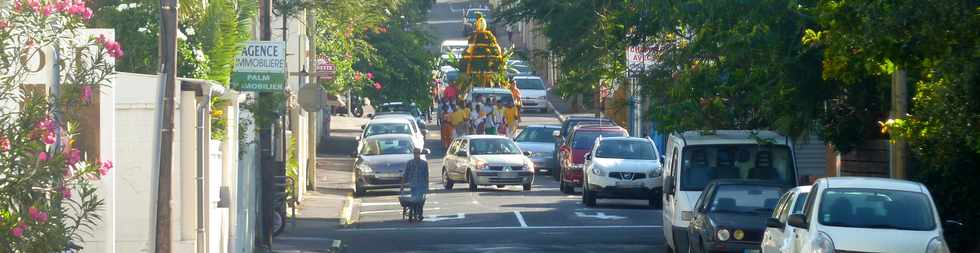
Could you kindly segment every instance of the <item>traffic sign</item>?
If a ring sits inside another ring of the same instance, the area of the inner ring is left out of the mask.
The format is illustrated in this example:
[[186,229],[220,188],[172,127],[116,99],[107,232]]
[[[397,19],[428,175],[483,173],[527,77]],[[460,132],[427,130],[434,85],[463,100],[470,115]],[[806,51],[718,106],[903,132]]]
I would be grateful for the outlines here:
[[231,84],[234,89],[241,91],[253,91],[264,92],[268,91],[279,92],[283,90],[286,78],[286,74],[285,43],[281,41],[250,41],[245,43],[240,53],[236,58],[231,77]]

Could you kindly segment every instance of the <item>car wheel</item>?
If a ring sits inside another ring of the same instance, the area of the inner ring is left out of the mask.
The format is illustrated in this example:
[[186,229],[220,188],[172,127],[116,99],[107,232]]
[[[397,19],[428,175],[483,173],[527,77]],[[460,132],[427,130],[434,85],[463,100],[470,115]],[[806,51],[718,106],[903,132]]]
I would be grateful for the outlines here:
[[354,189],[353,193],[354,197],[360,197],[364,195],[366,190],[361,185],[359,182],[355,182]]
[[662,209],[662,198],[661,194],[656,194],[659,193],[655,191],[651,191],[651,193],[649,197],[649,205],[653,208],[658,209]]
[[503,188],[506,186],[504,185],[496,185],[497,188]]
[[453,188],[454,183],[452,179],[449,177],[448,172],[446,169],[443,169],[443,175],[442,173],[444,188],[446,190],[452,190]]
[[560,182],[560,189],[562,193],[569,194],[574,194],[574,188],[569,185],[562,180]]
[[469,191],[473,192],[477,191],[477,185],[475,181],[475,177],[473,176],[472,172],[468,172],[467,175],[468,185]]
[[523,187],[523,191],[530,191],[532,189],[532,185],[531,183],[527,183],[522,186]]
[[583,196],[582,194],[583,202],[584,204],[589,207],[595,207],[596,205],[596,197],[594,192],[592,191],[587,187],[587,186],[583,188]]

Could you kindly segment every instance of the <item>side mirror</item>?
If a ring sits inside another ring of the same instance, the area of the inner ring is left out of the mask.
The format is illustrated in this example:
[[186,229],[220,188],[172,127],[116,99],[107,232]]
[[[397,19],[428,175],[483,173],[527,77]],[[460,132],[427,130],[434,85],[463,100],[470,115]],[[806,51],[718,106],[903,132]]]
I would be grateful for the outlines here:
[[367,114],[366,116],[369,118],[373,119],[375,115],[373,114]]
[[660,155],[659,158],[660,156],[660,161],[662,161],[662,162],[666,160],[666,156],[664,155]]
[[532,152],[528,151],[523,151],[523,155],[529,157],[533,156],[532,155]]
[[455,152],[455,155],[460,157],[464,157],[468,156],[467,152],[462,150]]
[[808,228],[808,225],[803,214],[794,214],[789,216],[788,221],[787,223],[791,226],[799,228],[804,228],[804,229]]
[[584,159],[586,160],[590,160],[592,159],[592,155],[591,153],[587,153],[584,155]]
[[351,159],[352,158],[356,158],[358,156],[357,152],[354,152],[350,154]]
[[560,136],[560,132],[559,130],[555,130],[552,132],[552,136],[556,138],[559,138]]
[[363,130],[366,129],[366,125],[361,125],[360,128],[361,129]]
[[431,150],[427,148],[426,148],[422,150],[421,153],[422,154],[427,155],[431,153]]
[[770,228],[776,228],[781,229],[785,226],[778,219],[770,217],[771,218],[767,218],[766,222],[766,226]]
[[672,195],[674,191],[674,178],[671,176],[666,176],[665,175],[663,185],[663,190],[665,194]]

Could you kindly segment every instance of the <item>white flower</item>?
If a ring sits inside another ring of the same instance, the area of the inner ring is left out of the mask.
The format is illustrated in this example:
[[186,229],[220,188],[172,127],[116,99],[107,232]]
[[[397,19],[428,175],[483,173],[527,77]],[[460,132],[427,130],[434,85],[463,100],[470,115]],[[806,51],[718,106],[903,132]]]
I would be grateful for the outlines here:
[[203,51],[203,50],[198,49],[194,49],[193,52],[196,60],[200,62],[204,62],[206,59],[206,55]]
[[116,10],[121,12],[126,10],[142,6],[139,4],[141,3],[131,3],[127,4],[121,4],[116,7]]
[[191,36],[195,35],[195,31],[193,27],[189,27],[185,29],[185,32],[187,36]]
[[138,28],[138,31],[142,33],[148,33],[149,31],[150,30],[146,27],[142,27]]

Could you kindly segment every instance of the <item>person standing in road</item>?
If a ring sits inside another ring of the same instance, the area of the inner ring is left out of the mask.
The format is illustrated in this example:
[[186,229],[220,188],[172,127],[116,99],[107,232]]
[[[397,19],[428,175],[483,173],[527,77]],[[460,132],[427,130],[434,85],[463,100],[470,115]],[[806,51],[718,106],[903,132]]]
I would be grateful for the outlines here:
[[453,137],[459,137],[465,135],[465,129],[467,124],[465,119],[468,116],[464,106],[461,105],[463,104],[453,105],[454,110],[451,116],[450,121],[454,129]]
[[454,110],[450,103],[443,103],[440,117],[441,127],[441,140],[444,147],[448,147],[449,143],[454,136],[453,131],[455,125],[453,123],[450,116],[454,114]]
[[507,133],[510,138],[515,138],[516,134],[520,120],[519,109],[512,103],[508,103],[505,112],[504,119],[508,128]]
[[406,183],[410,188],[412,202],[415,203],[416,217],[418,221],[422,221],[423,214],[422,214],[429,185],[428,165],[426,160],[421,159],[422,150],[418,148],[413,149],[414,158],[408,162],[402,176],[402,187],[405,187]]
[[472,134],[484,134],[483,127],[483,120],[484,122],[483,114],[481,108],[480,103],[474,101],[474,106],[471,111],[470,114],[471,131],[469,132]]
[[505,108],[502,103],[499,99],[495,104],[494,108],[493,119],[497,130],[497,134],[502,135],[508,136],[508,127],[510,127],[506,124],[505,117]]

